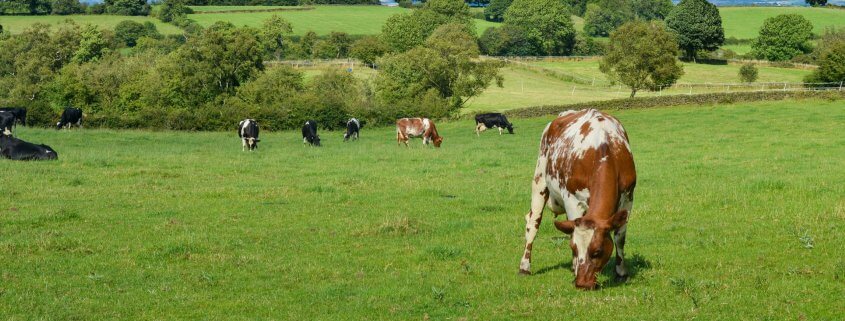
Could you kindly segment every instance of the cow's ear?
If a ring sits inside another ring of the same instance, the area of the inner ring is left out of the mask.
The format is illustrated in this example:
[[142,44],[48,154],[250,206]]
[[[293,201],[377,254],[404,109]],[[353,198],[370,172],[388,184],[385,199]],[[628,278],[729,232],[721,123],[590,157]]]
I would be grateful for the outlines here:
[[617,229],[626,224],[628,219],[628,214],[629,214],[627,210],[623,209],[614,214],[611,221],[613,229]]
[[565,221],[555,221],[554,224],[557,229],[565,233],[566,234],[572,234],[574,230],[575,224],[575,222],[571,220],[567,220]]

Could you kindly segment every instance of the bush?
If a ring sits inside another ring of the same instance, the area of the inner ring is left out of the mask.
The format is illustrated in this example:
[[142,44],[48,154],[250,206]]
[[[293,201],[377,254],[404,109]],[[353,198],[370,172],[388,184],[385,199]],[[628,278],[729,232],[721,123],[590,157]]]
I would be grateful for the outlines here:
[[117,24],[114,29],[116,40],[128,47],[133,47],[137,44],[137,40],[142,37],[159,38],[161,37],[154,24],[148,21],[144,23],[144,24],[129,20],[124,20]]
[[371,66],[374,66],[376,59],[385,54],[388,50],[387,46],[378,37],[372,36],[368,36],[355,41],[352,45],[350,51],[350,56],[359,60]]
[[151,8],[149,4],[144,0],[105,0],[106,8],[106,12],[111,14],[133,16],[144,16],[149,14]]
[[752,83],[756,81],[758,77],[758,70],[754,64],[750,63],[745,63],[747,64],[742,65],[739,71],[739,77],[742,82],[748,83]]
[[590,37],[582,33],[576,35],[574,50],[572,54],[576,56],[602,56],[605,52],[605,44],[601,42],[597,41]]
[[525,31],[521,28],[508,25],[504,25],[497,28],[491,27],[486,30],[479,39],[479,46],[482,53],[493,56],[531,56],[542,55],[543,51],[539,44],[535,43],[528,39]]
[[818,63],[819,63],[819,68],[818,68],[805,78],[805,82],[814,83],[823,83],[838,82],[841,84],[845,79],[845,42],[840,42],[828,45],[823,53],[821,53]]
[[763,59],[773,61],[785,61],[803,53],[810,52],[811,48],[809,41],[812,36],[812,23],[801,15],[795,14],[783,14],[765,20],[760,30],[758,38],[752,43],[752,54],[759,59]]

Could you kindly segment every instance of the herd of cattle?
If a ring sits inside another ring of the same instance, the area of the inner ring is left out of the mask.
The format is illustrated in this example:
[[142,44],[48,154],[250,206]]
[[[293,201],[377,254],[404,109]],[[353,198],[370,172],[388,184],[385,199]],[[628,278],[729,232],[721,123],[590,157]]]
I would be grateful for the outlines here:
[[[529,274],[533,245],[542,217],[543,210],[546,206],[557,216],[565,213],[567,220],[554,222],[556,229],[571,235],[572,269],[575,275],[575,287],[585,289],[595,289],[597,275],[609,261],[615,249],[615,272],[617,279],[624,280],[628,274],[624,264],[624,249],[628,218],[633,205],[633,197],[636,184],[636,172],[627,134],[619,121],[608,114],[592,109],[563,112],[544,129],[540,143],[539,153],[532,182],[531,208],[526,216],[525,245],[519,266],[519,274]],[[0,113],[0,153],[4,158],[16,160],[38,160],[57,159],[57,153],[47,145],[33,144],[14,137],[13,132],[17,124],[26,125],[26,110],[22,108],[1,108]],[[396,121],[396,138],[398,144],[407,146],[410,138],[421,137],[424,145],[432,144],[439,148],[444,138],[438,134],[435,123],[427,118],[403,118]],[[476,115],[476,135],[490,128],[498,128],[500,135],[506,130],[513,135],[513,124],[502,114],[493,113]],[[238,135],[241,139],[244,151],[257,149],[259,138],[259,124],[253,119],[245,119],[238,124]],[[80,109],[66,107],[56,129],[67,128],[73,125],[81,127],[83,114]],[[303,143],[312,146],[321,146],[316,120],[307,120],[302,127]],[[344,141],[358,139],[363,122],[353,117],[347,123]]]
[[[404,143],[406,147],[411,137],[421,137],[424,145],[431,144],[436,147],[440,147],[443,139],[439,134],[433,121],[427,118],[403,118],[396,121],[397,142],[400,146]],[[477,135],[489,128],[498,128],[501,136],[505,128],[513,135],[513,126],[503,114],[497,113],[476,114],[476,131]],[[242,151],[254,151],[259,141],[259,124],[253,119],[245,119],[239,123],[237,133],[242,142]],[[303,144],[317,147],[321,146],[321,140],[318,132],[318,123],[314,120],[307,120],[302,127]],[[357,140],[364,123],[356,118],[352,118],[347,121],[343,141]]]

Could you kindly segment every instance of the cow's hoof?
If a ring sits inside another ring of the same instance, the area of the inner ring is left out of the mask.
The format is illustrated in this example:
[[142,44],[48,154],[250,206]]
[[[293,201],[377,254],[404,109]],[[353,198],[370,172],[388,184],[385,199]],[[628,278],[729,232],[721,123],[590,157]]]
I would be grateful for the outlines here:
[[518,273],[519,276],[530,276],[531,274],[531,272],[529,271],[520,269]]
[[615,278],[615,282],[619,283],[623,283],[627,282],[628,278],[628,275],[616,275]]

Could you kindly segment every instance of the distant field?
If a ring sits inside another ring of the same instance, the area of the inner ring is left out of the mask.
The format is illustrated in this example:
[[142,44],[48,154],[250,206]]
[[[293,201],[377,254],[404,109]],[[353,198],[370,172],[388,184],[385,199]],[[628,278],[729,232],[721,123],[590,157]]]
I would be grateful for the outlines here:
[[[350,34],[363,35],[377,34],[381,32],[381,28],[385,21],[392,15],[409,11],[405,8],[380,6],[315,6],[315,10],[266,12],[205,14],[193,14],[188,16],[205,27],[217,21],[228,21],[238,26],[260,26],[263,21],[274,15],[282,16],[292,24],[295,34],[301,35],[311,30],[321,35],[328,34],[333,31],[342,31]],[[476,28],[479,34],[487,28],[499,24],[475,19]]]
[[756,38],[765,19],[776,15],[793,13],[802,15],[814,24],[813,33],[820,34],[823,32],[825,27],[845,27],[845,10],[830,9],[824,8],[798,7],[719,7],[722,18],[725,37],[734,37],[740,39],[747,39]]
[[300,9],[305,8],[300,6],[189,6],[196,12],[220,12],[236,10],[258,10],[281,9]]
[[395,128],[364,128],[359,142],[342,143],[342,133],[321,131],[323,148],[304,147],[298,131],[263,132],[257,152],[244,153],[233,129],[227,132],[167,132],[17,128],[23,138],[53,146],[60,155],[55,162],[15,162],[0,159],[0,172],[7,183],[0,186],[0,315],[6,320],[681,320],[839,320],[845,308],[843,299],[845,207],[845,174],[843,170],[845,105],[842,101],[807,100],[611,111],[628,129],[639,179],[627,233],[626,261],[632,276],[624,285],[610,280],[614,259],[600,275],[601,290],[587,292],[574,289],[568,237],[554,228],[555,217],[547,210],[534,245],[532,277],[517,276],[540,134],[551,117],[514,119],[516,135],[473,134],[473,120],[436,123],[445,139],[441,149],[423,148],[417,138],[409,150],[395,146]]
[[12,33],[20,33],[29,26],[35,23],[42,23],[55,25],[68,19],[72,19],[79,24],[83,24],[88,23],[101,26],[102,28],[113,29],[120,21],[129,20],[143,22],[149,21],[155,24],[160,33],[167,34],[175,34],[181,32],[178,28],[171,24],[166,24],[155,18],[149,17],[127,16],[101,15],[73,15],[63,16],[48,15],[44,16],[0,16],[0,24],[6,30]]
[[750,53],[752,49],[750,44],[741,44],[739,45],[723,45],[722,48],[731,50],[738,54],[745,54]]

